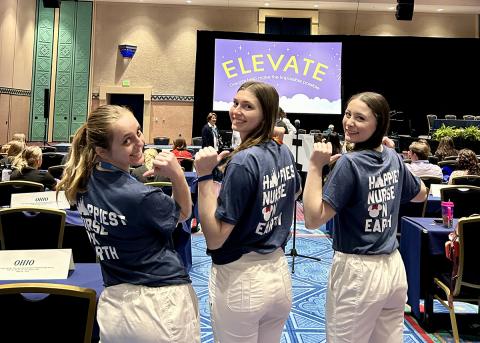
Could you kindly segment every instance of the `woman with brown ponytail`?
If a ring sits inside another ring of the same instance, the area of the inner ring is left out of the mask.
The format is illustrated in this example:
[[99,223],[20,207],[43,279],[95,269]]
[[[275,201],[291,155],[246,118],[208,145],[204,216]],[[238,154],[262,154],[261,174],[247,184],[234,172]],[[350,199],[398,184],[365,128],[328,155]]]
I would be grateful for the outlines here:
[[190,192],[182,170],[174,155],[169,152],[162,152],[157,155],[151,174],[160,174],[169,178],[172,183],[173,198],[167,196],[160,189],[146,186],[129,175],[129,165],[140,165],[143,161],[144,138],[137,120],[129,110],[120,106],[106,105],[95,109],[74,136],[70,156],[65,168],[64,175],[57,188],[64,191],[68,200],[77,205],[90,239],[101,265],[105,288],[99,300],[97,315],[101,342],[200,342],[198,303],[188,274],[179,255],[173,248],[172,234],[178,222],[189,218],[191,209]]

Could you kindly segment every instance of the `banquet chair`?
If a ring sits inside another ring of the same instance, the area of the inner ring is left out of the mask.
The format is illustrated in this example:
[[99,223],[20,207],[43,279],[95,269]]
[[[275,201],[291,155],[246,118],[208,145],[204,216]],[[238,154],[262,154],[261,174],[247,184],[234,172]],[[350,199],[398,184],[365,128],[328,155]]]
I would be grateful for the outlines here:
[[154,144],[157,145],[169,145],[170,138],[168,137],[161,136],[159,137],[155,137],[154,140]]
[[143,184],[147,186],[148,186],[161,188],[164,193],[170,196],[172,195],[172,183],[167,181],[155,181],[153,182],[148,182]]
[[202,146],[203,142],[202,141],[202,137],[193,137],[192,140],[192,145],[195,146]]
[[475,214],[480,214],[480,208],[478,204],[480,203],[480,187],[471,186],[455,185],[440,188],[441,197],[441,201],[450,201],[454,203],[454,217],[457,218],[466,217]]
[[0,246],[2,250],[18,250],[41,249],[51,249],[62,248],[66,215],[65,211],[56,209],[44,208],[32,206],[19,207],[4,209],[0,209]]
[[10,181],[6,181],[0,182],[0,207],[5,206],[9,206],[11,202],[11,194],[16,193],[43,192],[44,188],[43,184],[35,182],[19,180],[14,180]]
[[181,166],[184,170],[184,171],[189,172],[193,171],[194,160],[193,159],[183,158],[185,159],[181,159],[179,162]]
[[460,176],[454,177],[452,179],[452,184],[455,185],[468,185],[473,186],[480,187],[480,176],[474,175],[462,175],[464,176]]
[[42,154],[42,163],[39,169],[44,170],[48,170],[49,167],[54,166],[61,165],[63,160],[65,156],[65,154],[56,152],[47,152]]
[[48,168],[48,172],[56,179],[60,180],[62,178],[63,172],[65,168],[65,165],[55,165],[57,166],[52,166]]
[[[398,223],[402,222],[401,221],[402,216],[413,217],[424,217],[425,215],[426,207],[428,198],[424,198],[426,199],[422,202],[408,202],[400,204],[399,212],[398,217]],[[401,231],[401,229],[400,225],[397,225],[397,238],[399,238],[401,234],[400,229]],[[427,186],[426,190],[427,194],[429,193],[429,189]]]
[[30,342],[34,336],[36,341],[51,342],[86,343],[91,342],[95,316],[96,304],[96,293],[94,289],[53,283],[12,283],[0,285],[0,329],[3,337],[11,337],[17,342]]
[[456,120],[457,118],[457,116],[452,114],[447,114],[446,116],[445,114],[445,119],[450,120]]
[[[474,303],[480,307],[480,274],[478,271],[478,261],[480,258],[480,249],[478,249],[478,243],[480,240],[480,215],[475,217],[463,218],[459,220],[457,230],[459,248],[457,260],[453,262],[452,271],[444,274],[438,275],[434,279],[434,288],[432,294],[429,295],[429,301],[432,302],[433,298],[439,300],[442,305],[446,307],[449,311],[454,340],[455,343],[460,341],[455,312],[455,301],[471,303]],[[479,317],[477,322],[480,322],[480,309],[475,315]]]
[[431,136],[433,129],[433,124],[436,119],[437,119],[437,115],[433,114],[429,114],[425,117],[427,117],[428,127],[429,136]]
[[41,146],[40,148],[43,154],[44,153],[51,152],[55,152],[57,151],[56,147],[52,146]]
[[441,184],[443,180],[443,178],[437,176],[429,175],[424,175],[426,176],[421,176],[420,178],[424,183],[427,188],[431,188],[431,184]]
[[428,156],[427,158],[430,163],[436,165],[438,165],[439,159],[437,156],[431,155],[432,156]]
[[480,116],[475,116],[474,120],[475,119],[476,120],[480,120]]
[[475,116],[473,115],[463,115],[463,119],[466,120],[475,120]]
[[451,156],[445,156],[443,159],[443,161],[456,161],[458,159],[458,155],[453,155]]

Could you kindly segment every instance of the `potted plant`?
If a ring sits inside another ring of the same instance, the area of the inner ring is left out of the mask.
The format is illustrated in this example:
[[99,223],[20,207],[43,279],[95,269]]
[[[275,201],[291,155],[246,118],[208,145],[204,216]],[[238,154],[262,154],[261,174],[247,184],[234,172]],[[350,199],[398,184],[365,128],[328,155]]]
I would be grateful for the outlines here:
[[454,142],[457,149],[468,148],[474,151],[478,154],[480,153],[480,128],[476,126],[471,126],[464,128],[457,128],[443,125],[433,133],[432,138],[433,140],[440,141],[442,138],[447,136],[453,138]]

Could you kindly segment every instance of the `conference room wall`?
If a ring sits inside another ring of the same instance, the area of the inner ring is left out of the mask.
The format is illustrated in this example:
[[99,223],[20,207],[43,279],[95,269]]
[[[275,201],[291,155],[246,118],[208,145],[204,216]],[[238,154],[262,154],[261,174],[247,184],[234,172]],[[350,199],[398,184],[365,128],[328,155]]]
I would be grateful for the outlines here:
[[35,2],[30,0],[2,0],[0,3],[0,89],[2,90],[0,96],[0,144],[7,142],[15,132],[27,132],[28,126],[29,108],[32,68],[33,45],[34,37],[35,7]]

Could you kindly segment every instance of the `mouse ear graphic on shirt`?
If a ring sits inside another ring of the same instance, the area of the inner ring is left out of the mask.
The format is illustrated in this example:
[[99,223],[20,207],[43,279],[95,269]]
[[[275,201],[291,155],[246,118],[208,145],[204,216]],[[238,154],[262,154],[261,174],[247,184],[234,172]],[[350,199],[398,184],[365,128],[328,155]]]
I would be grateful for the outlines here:
[[381,204],[371,204],[368,209],[370,217],[374,217],[372,218],[378,217],[379,214],[382,209],[383,208]]

